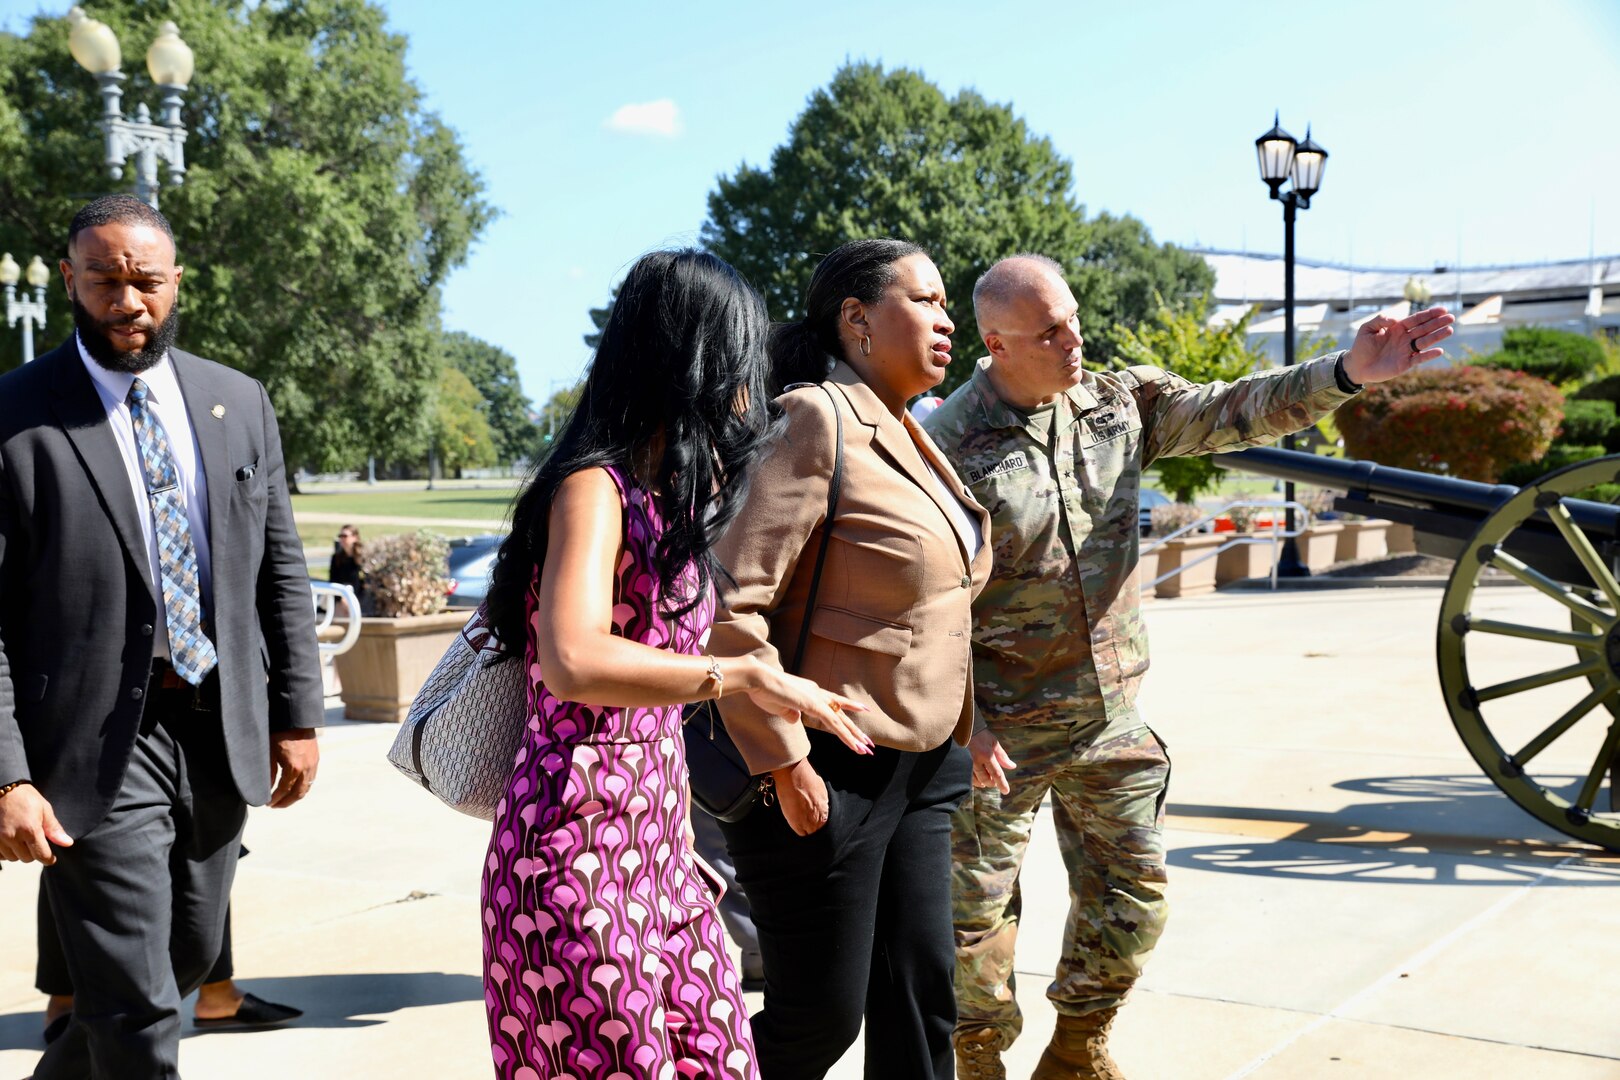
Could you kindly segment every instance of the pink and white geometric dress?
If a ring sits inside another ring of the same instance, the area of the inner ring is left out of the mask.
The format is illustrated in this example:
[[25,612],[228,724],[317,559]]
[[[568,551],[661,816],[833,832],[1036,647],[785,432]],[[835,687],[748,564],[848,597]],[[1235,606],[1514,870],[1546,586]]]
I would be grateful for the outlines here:
[[[756,1080],[758,1070],[748,1016],[714,903],[717,891],[686,841],[687,777],[679,707],[621,708],[562,701],[548,691],[535,655],[535,597],[531,591],[527,661],[531,675],[528,730],[505,797],[497,809],[483,877],[484,985],[494,1064],[500,1080],[666,1080],[701,1077],[717,1080]],[[625,539],[615,585],[613,633],[685,655],[701,654],[714,612],[711,596],[676,621],[662,615],[653,553],[662,528],[656,505],[647,492],[609,467],[624,507]]]

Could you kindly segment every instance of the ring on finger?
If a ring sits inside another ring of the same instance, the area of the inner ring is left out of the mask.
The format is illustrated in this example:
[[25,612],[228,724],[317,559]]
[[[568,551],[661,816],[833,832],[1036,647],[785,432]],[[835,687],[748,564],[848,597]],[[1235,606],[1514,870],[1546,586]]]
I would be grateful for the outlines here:
[[1418,339],[1415,337],[1409,340],[1409,345],[1411,353],[1416,354],[1421,351],[1418,343]]

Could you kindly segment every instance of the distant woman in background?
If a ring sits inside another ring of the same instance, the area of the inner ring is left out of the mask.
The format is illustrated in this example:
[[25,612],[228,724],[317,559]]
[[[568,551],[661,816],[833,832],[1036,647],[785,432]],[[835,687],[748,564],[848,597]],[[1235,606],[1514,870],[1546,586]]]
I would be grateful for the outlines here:
[[365,575],[362,568],[363,548],[358,527],[346,524],[341,527],[337,536],[329,566],[329,583],[350,586],[364,605],[365,595]]
[[719,570],[709,548],[742,499],[750,466],[771,434],[764,348],[767,326],[763,302],[728,264],[703,252],[649,253],[633,267],[620,287],[574,413],[515,508],[513,532],[500,551],[488,600],[491,626],[531,673],[528,731],[494,824],[482,889],[486,1003],[496,1074],[504,1080],[574,1077],[753,1079],[758,1072],[744,1004],[714,905],[715,889],[686,839],[688,792],[680,704],[729,695],[749,697],[758,708],[828,728],[864,748],[842,711],[860,706],[753,658],[719,659],[703,655],[713,610],[712,586]]

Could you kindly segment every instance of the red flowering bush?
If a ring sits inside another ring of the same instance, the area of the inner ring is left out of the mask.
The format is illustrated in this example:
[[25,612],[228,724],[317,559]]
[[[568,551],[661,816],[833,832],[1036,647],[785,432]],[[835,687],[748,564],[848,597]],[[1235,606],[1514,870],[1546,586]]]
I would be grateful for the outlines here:
[[1496,482],[1504,469],[1515,463],[1537,461],[1547,452],[1563,418],[1563,395],[1545,380],[1518,372],[1471,366],[1424,368],[1392,381],[1371,386],[1340,409],[1335,419],[1349,457],[1479,481]]

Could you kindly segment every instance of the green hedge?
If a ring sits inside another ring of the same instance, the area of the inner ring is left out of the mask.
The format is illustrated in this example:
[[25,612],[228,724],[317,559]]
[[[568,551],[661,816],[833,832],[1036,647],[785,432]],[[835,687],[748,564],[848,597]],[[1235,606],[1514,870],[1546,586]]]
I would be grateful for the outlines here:
[[1581,334],[1549,328],[1532,326],[1511,328],[1504,333],[1500,351],[1482,358],[1478,363],[1483,366],[1500,370],[1514,370],[1537,376],[1555,384],[1563,384],[1583,378],[1600,369],[1604,361],[1603,349],[1596,340]]
[[1501,482],[1521,486],[1534,482],[1549,473],[1581,461],[1604,456],[1607,452],[1605,447],[1597,444],[1585,445],[1554,443],[1539,461],[1515,463],[1501,473]]
[[1617,420],[1615,402],[1607,400],[1566,400],[1561,442],[1576,445],[1608,444],[1610,433]]

